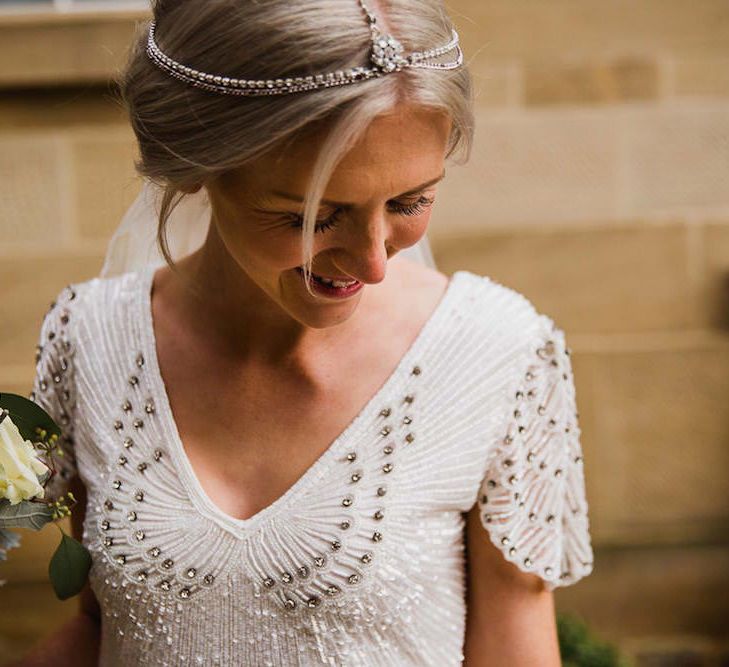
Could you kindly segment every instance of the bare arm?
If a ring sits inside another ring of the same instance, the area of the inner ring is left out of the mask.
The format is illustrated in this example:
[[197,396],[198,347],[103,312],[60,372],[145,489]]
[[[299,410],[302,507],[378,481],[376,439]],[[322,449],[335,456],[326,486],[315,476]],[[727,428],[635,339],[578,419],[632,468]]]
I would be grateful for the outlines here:
[[[13,663],[7,667],[97,667],[99,659],[101,613],[97,599],[87,582],[79,597],[79,612],[52,634],[37,645],[18,662]],[[69,488],[79,503],[73,508],[71,519],[72,535],[81,542],[82,531],[87,499],[85,487],[79,478],[75,477],[70,483]]]
[[477,506],[468,513],[466,525],[466,542],[468,557],[466,634],[464,651],[465,655],[465,667],[491,667],[495,665],[506,667],[561,667],[556,627],[553,594],[545,589],[542,580],[536,575],[522,571],[505,559],[500,551],[493,545],[480,522]]

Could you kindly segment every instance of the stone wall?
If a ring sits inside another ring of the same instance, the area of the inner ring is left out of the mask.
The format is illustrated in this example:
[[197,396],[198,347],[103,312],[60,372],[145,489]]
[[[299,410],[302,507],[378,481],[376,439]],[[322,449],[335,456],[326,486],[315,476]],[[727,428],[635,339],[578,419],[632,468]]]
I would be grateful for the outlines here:
[[[593,575],[574,587],[557,591],[558,608],[580,612],[596,632],[639,656],[655,641],[678,651],[688,644],[707,656],[726,635],[729,612],[729,202],[729,5],[723,0],[579,0],[453,0],[448,3],[477,86],[477,131],[472,160],[465,166],[450,165],[440,190],[429,235],[437,263],[445,273],[467,268],[522,292],[564,329],[573,352],[596,561]],[[34,348],[40,323],[51,299],[66,284],[97,275],[108,238],[140,187],[132,166],[135,153],[132,135],[104,79],[117,66],[136,17],[110,20],[101,15],[76,23],[51,18],[45,23],[0,19],[0,315],[0,388],[27,395],[32,380]],[[12,615],[15,647],[34,626],[18,621],[18,610],[41,602],[54,623],[74,612],[76,602],[58,603],[52,596],[44,573],[59,533],[49,528],[39,533],[24,533],[25,548],[11,553],[0,574],[15,583],[0,594],[14,597],[18,606],[0,605],[0,653]],[[59,59],[48,36],[62,46]],[[94,52],[109,59],[88,62]]]

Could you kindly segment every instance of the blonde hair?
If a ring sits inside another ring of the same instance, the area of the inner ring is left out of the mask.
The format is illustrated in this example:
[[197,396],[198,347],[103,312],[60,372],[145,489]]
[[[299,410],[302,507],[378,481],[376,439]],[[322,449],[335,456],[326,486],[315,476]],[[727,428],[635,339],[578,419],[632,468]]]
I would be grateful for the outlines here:
[[[138,142],[140,158],[135,164],[138,173],[164,188],[156,241],[169,267],[176,269],[167,244],[166,227],[170,214],[185,195],[184,189],[250,164],[272,150],[282,148],[301,134],[323,126],[329,130],[320,148],[307,189],[303,211],[302,250],[307,290],[311,271],[314,231],[319,205],[334,168],[375,117],[392,112],[399,103],[413,104],[447,114],[452,124],[445,158],[460,150],[463,164],[470,158],[474,130],[471,74],[465,64],[454,70],[411,68],[354,84],[280,96],[243,97],[202,91],[161,71],[145,53],[148,24],[140,24],[127,63],[117,80],[120,97]],[[158,0],[153,7],[156,41],[163,51],[178,61],[202,71],[242,78],[283,78],[369,65],[370,29],[357,0],[266,0]],[[452,26],[440,0],[379,0],[378,4],[368,2],[381,30],[395,35],[407,52],[426,50],[450,41]]]

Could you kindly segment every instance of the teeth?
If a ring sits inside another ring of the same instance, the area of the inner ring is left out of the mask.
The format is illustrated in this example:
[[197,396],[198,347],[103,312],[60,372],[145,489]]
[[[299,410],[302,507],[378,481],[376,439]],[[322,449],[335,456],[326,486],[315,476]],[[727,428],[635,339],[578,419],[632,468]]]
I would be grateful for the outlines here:
[[336,280],[322,277],[315,274],[311,274],[316,277],[316,279],[325,284],[336,287],[341,288],[353,285],[357,282],[356,280],[346,281]]

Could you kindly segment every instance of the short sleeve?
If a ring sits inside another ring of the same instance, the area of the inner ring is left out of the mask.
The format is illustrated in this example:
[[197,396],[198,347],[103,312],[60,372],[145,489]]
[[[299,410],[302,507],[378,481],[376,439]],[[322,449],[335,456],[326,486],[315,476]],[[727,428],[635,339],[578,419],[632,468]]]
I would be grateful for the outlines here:
[[71,331],[76,295],[75,289],[70,285],[62,290],[51,304],[42,322],[36,352],[36,370],[32,391],[29,398],[44,409],[62,430],[57,444],[63,452],[63,457],[54,452],[53,457],[56,473],[45,485],[45,497],[55,499],[67,492],[70,480],[77,474],[75,447],[74,419],[76,408],[76,386],[74,369],[75,343]]
[[574,381],[569,354],[564,335],[547,316],[539,315],[539,327],[523,357],[516,366],[514,378],[506,390],[506,413],[498,426],[477,501],[482,523],[492,541],[501,551],[506,559],[525,571],[535,573],[544,580],[548,590],[573,584],[592,571],[593,555],[590,536]]

